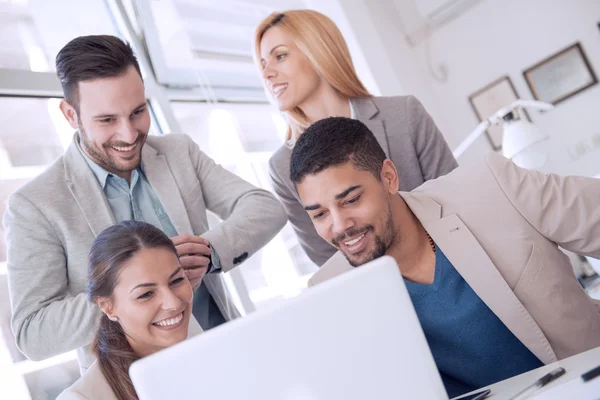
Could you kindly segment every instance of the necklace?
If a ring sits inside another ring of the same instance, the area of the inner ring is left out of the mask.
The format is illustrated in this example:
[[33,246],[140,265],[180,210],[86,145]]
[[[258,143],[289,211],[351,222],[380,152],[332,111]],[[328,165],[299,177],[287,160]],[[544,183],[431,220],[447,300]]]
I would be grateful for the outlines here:
[[435,243],[429,234],[426,231],[426,234],[427,236],[432,249],[433,253],[436,254],[436,250]]

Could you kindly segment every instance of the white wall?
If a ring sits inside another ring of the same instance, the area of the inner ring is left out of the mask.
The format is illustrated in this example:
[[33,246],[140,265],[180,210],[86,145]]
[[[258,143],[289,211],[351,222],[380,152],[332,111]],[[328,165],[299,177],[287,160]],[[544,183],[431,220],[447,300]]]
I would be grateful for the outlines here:
[[[399,18],[398,10],[393,0],[364,0],[368,5],[368,12],[357,13],[355,26],[360,26],[365,23],[365,17],[368,16],[373,21],[378,35],[374,37],[364,34],[360,35],[364,46],[371,51],[369,58],[376,73],[376,78],[381,81],[382,95],[386,96],[411,94],[417,96],[431,114],[437,116],[436,122],[441,129],[447,126],[441,103],[437,99],[433,90],[433,78],[428,69],[423,67],[419,61],[418,54],[405,39],[405,27],[404,20]],[[381,49],[386,52],[385,57],[377,52]]]
[[[596,73],[600,77],[600,31],[597,26],[600,21],[600,0],[480,0],[456,18],[435,29],[428,40],[422,40],[424,35],[411,35],[423,27],[424,18],[417,13],[416,0],[307,0],[309,8],[318,8],[339,22],[339,9],[351,29],[351,38],[368,64],[363,70],[368,70],[383,96],[413,94],[421,100],[438,125],[451,147],[455,148],[479,124],[468,100],[468,96],[505,74],[510,76],[521,98],[533,99],[521,72],[572,43],[581,42]],[[545,170],[562,174],[595,175],[600,174],[600,84],[589,89],[561,103],[552,111],[543,115],[533,111],[530,115],[538,127],[550,136],[550,156]],[[493,150],[483,135],[458,161],[462,163]],[[448,72],[447,80],[440,79],[439,66],[445,66]],[[332,2],[339,8],[337,14],[324,5]],[[406,39],[409,35],[421,40],[411,46]],[[350,37],[349,33],[343,29],[344,36]]]
[[[522,75],[522,71],[569,45],[580,41],[596,74],[600,76],[600,31],[597,25],[600,21],[600,0],[483,0],[456,19],[434,31],[431,41],[431,55],[435,60],[447,64],[449,71],[447,84],[431,80],[425,91],[432,90],[434,96],[441,105],[441,113],[437,117],[444,121],[444,132],[447,140],[453,148],[479,123],[468,101],[468,96],[477,90],[503,75],[509,74],[521,98],[532,99],[532,95]],[[557,105],[555,109],[543,115],[536,112],[530,113],[537,127],[551,136],[551,154],[546,170],[563,174],[592,175],[600,174],[600,84],[589,89]],[[465,159],[490,149],[486,137],[481,137],[478,144],[465,154]],[[426,70],[425,54],[426,46],[422,44],[413,49],[421,69]],[[398,4],[415,0],[396,0]]]
[[116,34],[116,29],[104,0],[90,0],[83,2],[74,2],[70,0],[55,0],[51,1],[39,0],[28,0],[28,6],[40,36],[50,64],[54,64],[55,57],[59,50],[71,40],[80,35],[103,34]]
[[441,107],[434,95],[428,73],[419,63],[418,52],[404,40],[402,21],[399,17],[396,1],[390,0],[305,0],[307,7],[321,12],[329,16],[340,28],[349,46],[359,76],[371,92],[376,95],[388,96],[412,94],[417,96],[427,109],[435,118],[436,122],[442,131],[446,125]]

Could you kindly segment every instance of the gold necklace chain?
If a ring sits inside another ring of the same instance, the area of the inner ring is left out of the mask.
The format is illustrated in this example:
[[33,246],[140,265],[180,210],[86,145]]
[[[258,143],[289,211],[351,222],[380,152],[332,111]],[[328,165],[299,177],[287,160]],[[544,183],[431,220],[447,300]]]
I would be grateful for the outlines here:
[[433,253],[436,254],[436,250],[435,243],[429,234],[426,231],[426,234],[427,236],[432,249]]

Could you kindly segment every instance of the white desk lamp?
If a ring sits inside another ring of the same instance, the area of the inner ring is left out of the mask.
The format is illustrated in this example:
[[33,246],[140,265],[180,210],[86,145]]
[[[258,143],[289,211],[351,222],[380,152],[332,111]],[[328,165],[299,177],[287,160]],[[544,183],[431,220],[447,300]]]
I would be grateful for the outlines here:
[[534,124],[521,117],[518,110],[528,108],[533,108],[541,110],[549,110],[554,106],[547,103],[537,101],[517,100],[511,104],[502,108],[485,120],[481,122],[469,136],[457,147],[453,153],[456,159],[461,155],[492,125],[503,123],[503,128],[502,151],[504,156],[512,160],[518,165],[525,168],[539,168],[543,166],[547,157],[547,142],[548,136],[543,134],[536,128]]

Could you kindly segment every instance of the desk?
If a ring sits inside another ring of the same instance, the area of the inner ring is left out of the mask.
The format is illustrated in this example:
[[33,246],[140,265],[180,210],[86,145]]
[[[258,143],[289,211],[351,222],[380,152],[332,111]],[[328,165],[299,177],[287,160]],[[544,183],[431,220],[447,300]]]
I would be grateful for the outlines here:
[[[496,400],[507,400],[526,387],[552,370],[559,367],[565,368],[566,372],[561,378],[541,389],[536,395],[556,385],[560,385],[572,379],[577,377],[600,364],[600,347],[588,351],[536,369],[494,384],[488,387],[492,392],[490,396],[485,399]],[[459,400],[460,396],[454,399]]]

